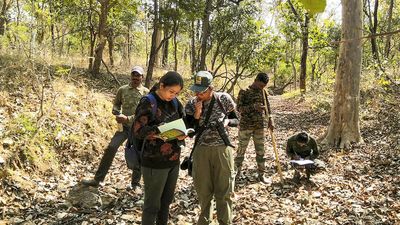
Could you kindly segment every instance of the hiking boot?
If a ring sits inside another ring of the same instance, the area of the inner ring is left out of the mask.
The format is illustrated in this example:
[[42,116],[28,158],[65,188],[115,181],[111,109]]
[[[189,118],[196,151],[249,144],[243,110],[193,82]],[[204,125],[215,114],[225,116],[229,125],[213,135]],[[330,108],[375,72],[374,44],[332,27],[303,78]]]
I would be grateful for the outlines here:
[[85,179],[81,181],[82,184],[88,186],[98,187],[100,183],[100,182],[94,179]]
[[301,176],[299,171],[295,171],[293,178],[293,182],[297,184],[301,182],[300,181]]

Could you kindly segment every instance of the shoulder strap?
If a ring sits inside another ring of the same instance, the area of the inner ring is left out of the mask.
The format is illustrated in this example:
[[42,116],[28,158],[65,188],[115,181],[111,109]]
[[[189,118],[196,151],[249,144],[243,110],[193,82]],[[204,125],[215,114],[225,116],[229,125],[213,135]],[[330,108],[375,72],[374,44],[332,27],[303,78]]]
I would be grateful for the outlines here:
[[152,109],[152,114],[154,118],[155,113],[156,115],[157,109],[157,101],[155,97],[152,93],[150,93],[144,96],[150,101],[150,102]]
[[221,110],[222,110],[225,115],[227,115],[227,112],[224,107],[219,97],[219,95],[218,97],[215,93],[214,96],[215,94],[215,98]]
[[196,135],[192,150],[189,157],[192,158],[193,153],[195,148],[198,143],[198,141],[204,130],[205,132],[206,128],[206,125],[208,122],[211,116],[212,111],[216,98],[214,95],[213,96],[207,110],[207,113],[203,124],[199,129],[199,133],[197,134]]
[[176,110],[178,110],[178,101],[176,97],[172,99],[172,101]]
[[[152,112],[153,118],[155,114],[156,116],[157,110],[157,101],[153,93],[150,93],[145,96],[148,100],[149,99],[152,109]],[[178,104],[179,106],[177,98],[174,98],[173,100],[172,98],[172,102],[175,108],[175,110],[179,111],[178,110]]]

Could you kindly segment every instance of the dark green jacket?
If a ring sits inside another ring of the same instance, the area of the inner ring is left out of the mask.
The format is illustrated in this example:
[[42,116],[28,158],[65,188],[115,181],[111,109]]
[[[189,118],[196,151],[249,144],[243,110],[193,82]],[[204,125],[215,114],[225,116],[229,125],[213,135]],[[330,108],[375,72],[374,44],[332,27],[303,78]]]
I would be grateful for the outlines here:
[[302,158],[310,157],[310,159],[314,159],[318,157],[319,155],[319,151],[318,146],[314,138],[310,137],[306,145],[305,146],[301,146],[297,143],[296,138],[297,135],[294,135],[288,139],[286,148],[286,152],[289,157],[292,158],[297,155],[301,157]]

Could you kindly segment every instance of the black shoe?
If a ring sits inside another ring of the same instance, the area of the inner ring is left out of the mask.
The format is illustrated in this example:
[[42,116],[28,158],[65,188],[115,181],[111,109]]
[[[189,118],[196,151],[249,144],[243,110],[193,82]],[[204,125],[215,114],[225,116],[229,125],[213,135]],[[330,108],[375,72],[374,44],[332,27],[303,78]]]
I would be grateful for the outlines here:
[[100,183],[100,182],[94,179],[85,179],[81,181],[82,184],[88,186],[98,187]]

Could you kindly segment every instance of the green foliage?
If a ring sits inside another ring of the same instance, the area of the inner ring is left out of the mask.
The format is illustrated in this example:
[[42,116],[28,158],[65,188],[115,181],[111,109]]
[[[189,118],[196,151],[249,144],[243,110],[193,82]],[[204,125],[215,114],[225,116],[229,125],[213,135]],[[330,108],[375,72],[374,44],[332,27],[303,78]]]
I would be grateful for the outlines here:
[[223,63],[227,61],[231,62],[235,67],[232,73],[233,73],[235,77],[243,75],[241,74],[253,75],[255,71],[264,70],[268,63],[273,64],[272,60],[269,56],[268,52],[276,52],[275,45],[276,39],[272,38],[265,27],[263,21],[259,19],[260,11],[257,1],[247,1],[242,4],[223,8],[217,14],[211,25],[212,27],[211,38],[213,42],[213,54],[219,56],[218,62]]
[[306,10],[312,15],[317,14],[315,13],[320,13],[324,11],[326,7],[326,0],[299,0],[299,2],[301,2]]
[[296,90],[284,93],[283,96],[283,97],[287,99],[291,99],[296,98],[301,96],[301,92],[299,88],[298,90]]
[[33,135],[38,130],[36,126],[36,122],[35,122],[33,117],[27,114],[19,114],[15,119],[15,123],[14,125],[16,126],[14,130],[17,133],[15,134],[24,135],[28,135],[29,137]]

